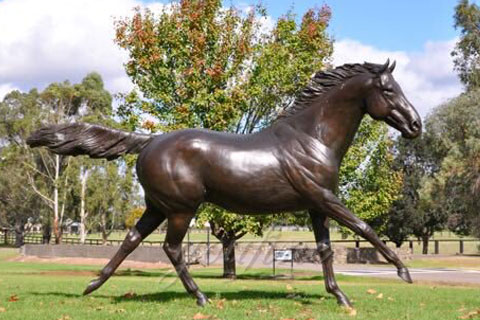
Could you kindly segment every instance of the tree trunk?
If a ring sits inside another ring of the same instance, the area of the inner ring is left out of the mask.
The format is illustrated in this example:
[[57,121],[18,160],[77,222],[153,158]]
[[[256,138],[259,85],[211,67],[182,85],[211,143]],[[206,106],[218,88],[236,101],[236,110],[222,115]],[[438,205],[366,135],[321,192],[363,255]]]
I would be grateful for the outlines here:
[[429,237],[428,235],[424,235],[423,237],[422,235],[422,253],[424,254],[428,254],[428,249]]
[[107,219],[107,212],[103,211],[105,212],[102,212],[101,217],[102,241],[102,245],[107,245],[108,238],[111,233],[112,229],[110,230],[108,230]]
[[51,235],[51,227],[49,222],[48,224],[44,225],[43,228],[42,232],[43,236],[42,235],[43,240],[43,244],[48,244],[50,243]]
[[16,247],[20,247],[24,245],[24,241],[25,229],[24,227],[25,225],[22,219],[17,218],[15,222],[15,245]]
[[226,235],[222,243],[223,249],[224,271],[223,276],[224,278],[235,279],[236,277],[236,268],[235,251],[235,247],[236,239],[234,235],[230,237]]
[[60,170],[60,159],[59,155],[55,155],[55,163],[54,196],[53,202],[54,211],[54,215],[53,228],[55,239],[55,244],[60,244],[61,242],[62,231],[61,228],[62,228],[61,223],[59,220],[59,207],[58,186]]
[[89,171],[88,169],[83,169],[82,167],[81,172],[81,186],[80,201],[81,199],[80,206],[80,226],[79,230],[80,234],[80,241],[83,245],[85,242],[87,233],[86,226],[86,219],[88,215],[86,212],[85,207],[85,202],[86,190],[87,182]]

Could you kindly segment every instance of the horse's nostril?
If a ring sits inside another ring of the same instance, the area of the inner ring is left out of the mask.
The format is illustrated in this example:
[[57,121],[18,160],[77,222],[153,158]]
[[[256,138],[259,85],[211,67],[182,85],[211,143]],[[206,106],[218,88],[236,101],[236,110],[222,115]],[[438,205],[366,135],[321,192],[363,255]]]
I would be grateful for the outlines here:
[[416,120],[411,123],[411,128],[415,130],[416,131],[418,131],[420,129],[420,125],[418,121],[416,121]]

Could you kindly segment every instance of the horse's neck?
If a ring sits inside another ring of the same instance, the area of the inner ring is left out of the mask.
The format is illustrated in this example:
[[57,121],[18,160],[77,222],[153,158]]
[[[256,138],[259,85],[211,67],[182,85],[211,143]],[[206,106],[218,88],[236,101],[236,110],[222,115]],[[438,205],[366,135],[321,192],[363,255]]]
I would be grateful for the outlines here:
[[341,99],[342,95],[338,93],[334,93],[325,97],[321,97],[308,108],[292,120],[296,123],[295,127],[305,133],[309,136],[320,141],[324,145],[331,150],[335,157],[336,162],[340,163],[352,142],[364,114],[360,105],[362,99]]

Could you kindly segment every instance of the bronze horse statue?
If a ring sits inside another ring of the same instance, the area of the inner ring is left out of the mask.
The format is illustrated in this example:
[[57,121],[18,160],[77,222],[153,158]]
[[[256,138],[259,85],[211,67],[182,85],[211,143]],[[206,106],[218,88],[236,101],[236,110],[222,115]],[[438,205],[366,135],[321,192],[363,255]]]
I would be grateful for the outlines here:
[[88,294],[97,289],[109,279],[124,259],[153,231],[167,218],[168,224],[163,248],[174,266],[187,292],[195,296],[199,305],[204,305],[208,300],[191,277],[182,254],[182,241],[200,204],[210,202],[240,214],[261,214],[305,210],[309,211],[324,273],[326,291],[334,295],[340,305],[351,307],[349,299],[339,288],[334,277],[328,222],[330,218],[347,227],[370,242],[388,261],[397,267],[399,277],[407,282],[412,283],[408,270],[397,256],[375,233],[372,228],[349,211],[335,195],[341,162],[351,143],[364,115],[369,114],[372,118],[383,121],[401,132],[403,137],[411,139],[420,135],[422,126],[420,117],[392,76],[395,64],[346,64],[329,71],[318,72],[290,106],[286,107],[271,126],[252,134],[242,135],[199,129],[186,129],[160,135],[149,135],[110,129],[95,125],[80,123],[52,126],[36,130],[27,141],[31,147],[45,146],[55,153],[66,155],[86,154],[93,158],[114,159],[126,153],[139,153],[136,168],[139,180],[145,192],[146,210],[136,226],[131,229],[116,254],[102,270],[99,277],[91,282],[83,294]]

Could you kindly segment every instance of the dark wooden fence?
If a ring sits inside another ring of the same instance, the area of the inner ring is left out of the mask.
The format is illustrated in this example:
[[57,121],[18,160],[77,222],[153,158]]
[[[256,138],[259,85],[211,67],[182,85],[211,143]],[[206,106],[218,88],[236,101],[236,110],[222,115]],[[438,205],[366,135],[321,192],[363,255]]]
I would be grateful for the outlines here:
[[[430,253],[438,254],[442,254],[441,246],[450,245],[449,249],[442,252],[449,251],[448,253],[465,254],[465,244],[470,243],[470,248],[476,241],[478,245],[473,253],[480,253],[480,239],[465,238],[463,239],[442,239],[429,241]],[[244,244],[250,244],[254,245],[267,244],[273,246],[279,246],[287,244],[294,245],[302,245],[306,244],[315,245],[315,241],[288,241],[266,240],[262,241],[254,240],[242,240],[237,242],[237,245]],[[0,245],[7,246],[15,246],[15,233],[12,231],[0,231]],[[361,240],[347,239],[345,240],[332,240],[332,244],[343,244],[359,248],[363,245],[370,246],[367,240]],[[85,239],[85,245],[120,245],[123,240],[108,240],[104,243],[103,239],[98,238],[96,239]],[[25,244],[43,244],[42,234],[30,234],[25,236],[24,241]],[[65,236],[61,239],[63,244],[69,244],[73,245],[81,243],[79,238]],[[148,246],[159,246],[163,245],[163,241],[154,241],[144,240],[141,245]],[[207,246],[220,243],[215,240],[210,242],[202,241],[190,241],[189,244],[202,244]],[[420,243],[417,239],[404,242],[403,246],[408,245],[413,252],[415,242],[421,247]],[[452,245],[456,247],[452,253]],[[54,244],[53,236],[50,243]],[[384,240],[387,244],[392,242]],[[468,253],[472,253],[470,249]],[[431,246],[433,243],[433,249]]]

